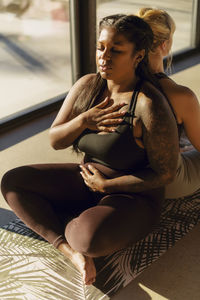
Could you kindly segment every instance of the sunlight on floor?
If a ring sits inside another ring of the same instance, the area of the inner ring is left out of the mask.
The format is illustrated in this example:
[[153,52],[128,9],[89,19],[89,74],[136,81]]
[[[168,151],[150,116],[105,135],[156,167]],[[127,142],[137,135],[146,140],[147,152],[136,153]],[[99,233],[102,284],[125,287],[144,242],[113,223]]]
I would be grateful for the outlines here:
[[143,285],[139,283],[140,288],[144,290],[151,298],[151,299],[156,300],[169,300],[169,299],[162,296],[155,292]]

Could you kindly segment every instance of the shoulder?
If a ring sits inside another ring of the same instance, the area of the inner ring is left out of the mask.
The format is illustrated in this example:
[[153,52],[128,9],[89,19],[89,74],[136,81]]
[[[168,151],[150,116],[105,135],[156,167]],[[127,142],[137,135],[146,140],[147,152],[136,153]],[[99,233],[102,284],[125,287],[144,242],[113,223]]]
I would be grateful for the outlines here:
[[165,97],[161,91],[151,83],[147,81],[144,81],[140,90],[139,97],[139,101],[138,101],[140,106],[153,105],[153,106],[157,105],[164,104],[167,102]]
[[86,86],[97,77],[97,74],[95,73],[90,73],[92,74],[87,74],[78,79],[75,83],[72,88],[76,87],[74,88],[88,87]]
[[199,106],[199,102],[196,95],[195,94],[190,88],[183,85],[178,84],[171,80],[170,86],[167,86],[167,90],[166,95],[168,96],[169,100],[171,99],[172,104],[174,104],[177,109],[181,114],[182,116],[187,113],[188,113],[188,108],[189,110],[193,108],[195,109]]
[[95,73],[91,73],[83,76],[76,81],[69,91],[67,96],[65,100],[72,99],[72,103],[80,94],[80,92],[88,88],[93,79],[94,80],[96,78],[96,74]]
[[179,109],[182,120],[184,123],[188,120],[190,122],[195,119],[195,116],[198,116],[199,119],[200,109],[200,105],[197,97],[193,91],[189,88],[184,86],[178,85],[175,98],[177,105],[178,109]]
[[155,124],[160,124],[162,123],[166,125],[169,121],[174,126],[176,125],[173,113],[172,112],[171,108],[166,98],[163,93],[159,90],[152,84],[149,82],[144,82],[140,91],[136,108],[136,112],[143,122],[144,124],[147,120],[149,122],[154,121]]
[[91,81],[92,80],[96,78],[97,74],[95,73],[89,73],[91,74],[87,74],[83,76],[79,79],[79,81],[84,82],[86,83]]
[[192,101],[192,100],[196,101],[197,99],[197,98],[194,92],[188,87],[178,84],[174,84],[174,91],[175,95],[180,97],[184,100],[187,100]]
[[177,83],[172,79],[174,78],[167,78],[161,79],[160,82],[164,92],[171,97],[180,98],[183,100],[186,100],[191,99],[195,100],[197,99],[195,93],[189,88],[183,85]]
[[162,91],[167,98],[170,103],[171,104],[176,115],[176,118],[180,124],[181,123],[184,122],[185,119],[190,117],[193,112],[195,113],[195,111],[199,113],[199,102],[194,92],[189,88],[183,85],[177,83],[171,78],[166,78],[168,77],[159,80],[162,88]]
[[96,74],[94,73],[95,74],[91,73],[93,74],[88,74],[83,76],[75,82],[75,83],[71,88],[68,93],[63,104],[63,107],[71,105],[73,106],[74,102],[75,103],[81,92],[89,87],[90,84],[92,80],[96,78]]

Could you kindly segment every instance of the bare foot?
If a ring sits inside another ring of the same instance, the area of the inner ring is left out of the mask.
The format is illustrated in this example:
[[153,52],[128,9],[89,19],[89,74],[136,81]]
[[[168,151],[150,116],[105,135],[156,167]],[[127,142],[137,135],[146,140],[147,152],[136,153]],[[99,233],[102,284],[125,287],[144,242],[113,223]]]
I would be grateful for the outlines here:
[[90,257],[82,255],[82,254],[75,251],[71,248],[67,242],[62,242],[58,247],[58,248],[66,257],[70,259],[70,260],[79,271],[82,275],[84,283],[87,285],[89,285],[95,282],[96,276],[96,270],[93,259]]

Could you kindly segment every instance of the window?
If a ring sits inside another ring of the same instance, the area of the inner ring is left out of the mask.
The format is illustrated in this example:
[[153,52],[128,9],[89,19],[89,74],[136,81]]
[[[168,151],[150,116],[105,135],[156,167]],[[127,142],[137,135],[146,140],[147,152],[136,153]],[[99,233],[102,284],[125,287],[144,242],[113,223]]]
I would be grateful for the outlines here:
[[31,107],[66,92],[71,87],[71,70],[69,20],[69,0],[6,0],[8,1],[0,0],[0,61],[1,91],[0,114],[0,120],[15,113]]
[[193,36],[192,38],[193,26],[194,6],[195,0],[186,0],[188,1],[180,0],[175,1],[173,0],[162,1],[158,0],[146,0],[136,1],[132,0],[128,1],[118,0],[119,1],[111,0],[97,0],[97,22],[103,17],[107,15],[118,13],[133,14],[137,14],[138,10],[143,7],[152,7],[166,10],[172,17],[175,21],[176,25],[176,30],[174,35],[174,39],[172,51],[175,52],[193,46],[192,44]]
[[[181,50],[187,50],[193,47],[198,50],[195,45],[199,42],[200,23],[199,22],[200,5],[198,0],[169,0],[162,2],[159,0],[143,0],[141,1],[129,0],[35,0],[0,0],[0,62],[1,90],[0,113],[0,129],[4,130],[11,119],[17,120],[16,114],[26,115],[28,110],[38,111],[41,103],[43,109],[42,113],[46,113],[46,105],[53,103],[58,103],[57,100],[62,100],[74,81],[79,77],[89,72],[94,72],[96,67],[95,62],[95,46],[96,32],[90,28],[95,28],[97,17],[97,22],[104,16],[116,13],[136,13],[142,7],[156,7],[167,10],[174,19],[176,23],[177,28],[175,33],[172,51],[177,53]],[[71,26],[69,20],[69,3],[70,1],[71,22]],[[72,33],[72,38],[70,41],[70,30]],[[13,121],[14,126],[19,123]],[[185,54],[181,57],[185,59]],[[73,74],[71,70],[73,66]]]

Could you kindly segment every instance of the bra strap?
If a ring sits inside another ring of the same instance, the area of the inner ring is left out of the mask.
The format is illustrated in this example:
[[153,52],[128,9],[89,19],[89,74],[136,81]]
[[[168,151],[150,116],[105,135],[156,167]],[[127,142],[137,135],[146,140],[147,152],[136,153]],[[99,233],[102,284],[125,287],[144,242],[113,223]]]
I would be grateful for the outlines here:
[[131,116],[131,125],[133,121],[133,119],[135,116],[135,110],[137,102],[138,95],[140,91],[143,81],[141,78],[136,85],[136,86],[132,95],[131,103],[130,107],[129,112]]

